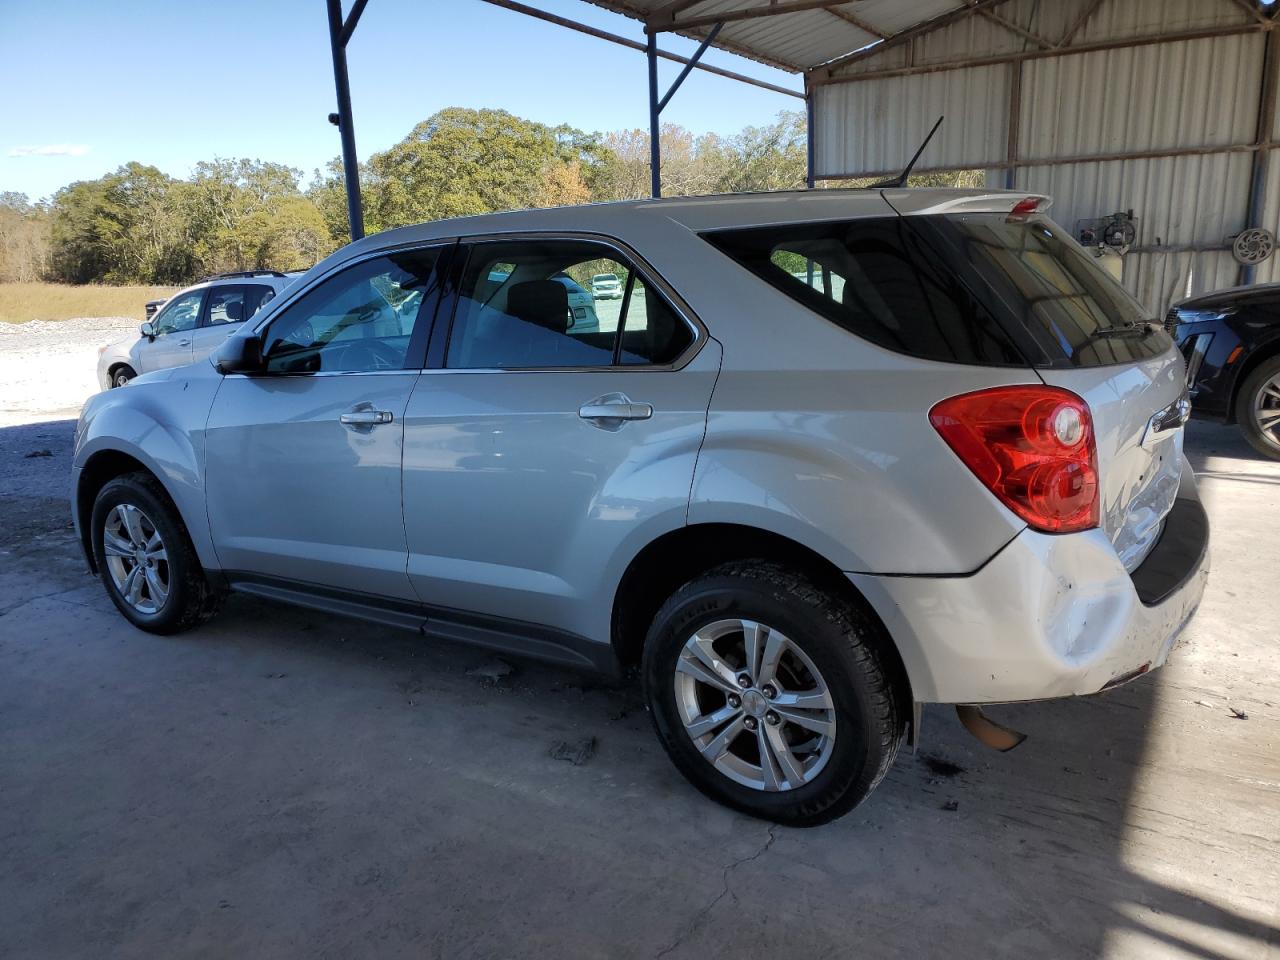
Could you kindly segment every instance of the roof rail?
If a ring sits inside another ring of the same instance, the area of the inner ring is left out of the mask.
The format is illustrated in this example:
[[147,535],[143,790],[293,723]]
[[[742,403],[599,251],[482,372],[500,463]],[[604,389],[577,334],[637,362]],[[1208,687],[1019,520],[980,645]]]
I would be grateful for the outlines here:
[[284,273],[274,270],[250,270],[246,271],[229,272],[211,276],[206,278],[206,281],[235,278],[246,278],[258,276],[265,276],[286,277]]

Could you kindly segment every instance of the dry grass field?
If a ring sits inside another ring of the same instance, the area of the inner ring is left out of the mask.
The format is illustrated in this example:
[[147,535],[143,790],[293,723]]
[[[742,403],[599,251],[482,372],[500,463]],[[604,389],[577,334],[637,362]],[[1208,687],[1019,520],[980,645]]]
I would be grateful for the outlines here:
[[171,295],[179,288],[159,286],[140,286],[74,285],[35,282],[31,283],[0,283],[0,322],[21,323],[32,320],[61,320],[84,317],[131,317],[141,321],[144,317],[144,304],[149,300]]

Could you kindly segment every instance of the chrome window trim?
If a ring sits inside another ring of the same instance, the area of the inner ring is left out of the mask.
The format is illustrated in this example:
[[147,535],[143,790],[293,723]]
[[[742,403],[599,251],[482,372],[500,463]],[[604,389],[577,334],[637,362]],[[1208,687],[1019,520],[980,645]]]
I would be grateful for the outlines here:
[[306,371],[259,373],[253,374],[233,373],[223,374],[224,378],[233,379],[252,379],[257,380],[265,378],[299,378],[371,376],[404,375],[416,377],[425,371],[415,368],[400,368],[396,369],[361,371]]
[[[531,240],[557,240],[595,242],[623,255],[646,284],[659,291],[675,313],[676,317],[687,326],[693,335],[693,340],[677,358],[668,364],[626,364],[520,367],[451,368],[446,366],[423,369],[422,373],[515,373],[632,371],[671,372],[681,370],[694,360],[711,335],[698,316],[653,266],[625,241],[609,235],[588,231],[538,231],[506,231],[457,237],[458,242],[470,248],[481,244]],[[456,303],[462,298],[455,295],[455,308],[449,319],[449,335],[451,339],[456,318]],[[468,249],[468,258],[473,250]]]

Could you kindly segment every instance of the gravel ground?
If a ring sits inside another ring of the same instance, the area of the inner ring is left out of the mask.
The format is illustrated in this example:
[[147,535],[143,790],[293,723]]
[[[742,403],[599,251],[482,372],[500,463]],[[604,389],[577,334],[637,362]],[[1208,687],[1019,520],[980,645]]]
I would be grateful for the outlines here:
[[137,331],[137,321],[126,316],[48,321],[35,320],[19,324],[0,323],[0,426],[76,416],[85,399],[100,390],[96,380],[97,348]]

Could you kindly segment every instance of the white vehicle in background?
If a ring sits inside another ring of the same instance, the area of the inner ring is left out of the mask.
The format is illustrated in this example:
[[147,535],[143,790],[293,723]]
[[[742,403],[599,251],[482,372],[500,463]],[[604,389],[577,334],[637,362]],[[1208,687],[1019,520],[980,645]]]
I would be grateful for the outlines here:
[[622,283],[616,275],[611,273],[593,275],[591,282],[593,299],[622,299],[624,291]]
[[242,322],[252,316],[286,287],[297,276],[271,271],[247,271],[219,275],[182,290],[166,301],[141,326],[139,334],[132,334],[100,349],[97,373],[100,386],[105,390],[122,386],[140,374],[188,364],[206,358]]
[[568,308],[571,315],[569,328],[576,332],[586,332],[599,331],[599,319],[594,308],[594,300],[593,295],[575,281],[567,274],[561,272],[551,278],[565,287],[568,295]]

